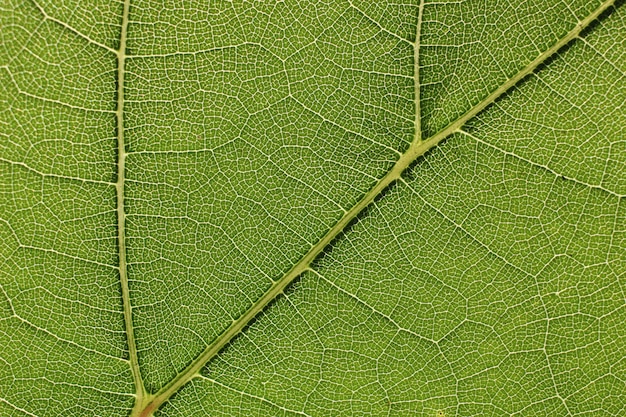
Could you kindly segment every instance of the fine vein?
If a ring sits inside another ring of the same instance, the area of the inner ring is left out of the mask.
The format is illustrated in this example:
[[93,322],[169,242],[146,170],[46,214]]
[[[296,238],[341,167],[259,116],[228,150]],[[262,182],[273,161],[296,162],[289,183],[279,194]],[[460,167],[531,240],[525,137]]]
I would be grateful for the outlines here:
[[148,417],[184,385],[197,376],[204,365],[218,354],[222,348],[244,329],[259,312],[281,293],[295,279],[310,268],[312,262],[345,228],[355,218],[386,188],[400,178],[402,174],[414,161],[451,134],[455,133],[469,120],[483,110],[522,79],[532,73],[535,69],[578,35],[614,3],[614,0],[610,0],[605,2],[591,14],[577,24],[571,31],[477,104],[456,120],[427,139],[422,140],[420,124],[421,119],[420,108],[418,59],[423,8],[423,2],[420,3],[414,48],[415,66],[414,74],[415,80],[415,137],[408,149],[402,154],[387,174],[383,177],[330,229],[318,243],[314,246],[283,276],[272,284],[269,290],[235,321],[189,365],[152,397],[152,401],[141,412],[140,417]]
[[143,408],[146,395],[140,372],[136,345],[135,341],[127,271],[125,232],[124,185],[125,177],[125,159],[126,155],[124,137],[124,83],[127,33],[130,4],[130,0],[124,1],[119,49],[117,53],[117,106],[116,111],[118,156],[116,189],[117,201],[118,241],[118,253],[119,271],[122,295],[124,319],[128,346],[131,371],[136,391],[136,396],[134,409],[131,415],[136,415],[137,410]]
[[416,29],[416,34],[414,46],[414,104],[415,108],[414,131],[414,138],[411,145],[412,147],[422,140],[421,121],[421,101],[420,66],[419,61],[421,38],[421,31],[423,16],[424,0],[419,0],[418,17]]

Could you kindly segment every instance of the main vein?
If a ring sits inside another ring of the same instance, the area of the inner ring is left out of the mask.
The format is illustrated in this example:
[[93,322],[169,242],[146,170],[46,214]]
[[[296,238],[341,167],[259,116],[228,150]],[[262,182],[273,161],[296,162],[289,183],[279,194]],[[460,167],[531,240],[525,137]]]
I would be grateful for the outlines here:
[[118,237],[118,254],[119,270],[122,294],[124,319],[130,359],[130,366],[136,392],[136,397],[133,415],[141,408],[143,408],[146,394],[140,372],[134,332],[127,269],[125,233],[125,204],[124,200],[125,162],[126,157],[124,131],[124,84],[127,32],[129,16],[130,0],[124,1],[119,49],[117,53],[117,106],[116,110],[118,159],[116,188],[117,202]]
[[343,230],[353,220],[386,188],[400,178],[402,174],[414,161],[451,134],[455,133],[470,119],[483,110],[522,79],[528,75],[570,41],[578,36],[580,32],[596,19],[613,4],[615,0],[607,0],[591,14],[581,21],[567,34],[552,46],[538,56],[525,67],[505,82],[485,98],[456,120],[437,133],[426,139],[421,139],[420,89],[419,74],[419,51],[422,16],[424,4],[420,2],[414,47],[415,67],[414,71],[415,99],[415,136],[410,146],[395,163],[387,174],[383,177],[363,196],[361,200],[348,211],[344,215],[286,274],[272,284],[269,290],[235,321],[189,365],[152,397],[152,401],[141,411],[140,417],[148,417],[184,385],[198,375],[203,366],[218,354],[220,350],[245,328],[258,313],[274,299],[283,292],[286,287],[305,271],[309,269],[312,262]]

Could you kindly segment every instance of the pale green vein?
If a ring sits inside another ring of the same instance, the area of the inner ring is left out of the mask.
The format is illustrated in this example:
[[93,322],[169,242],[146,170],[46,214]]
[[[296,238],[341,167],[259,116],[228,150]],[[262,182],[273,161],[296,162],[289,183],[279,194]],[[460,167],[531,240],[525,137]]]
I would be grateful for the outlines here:
[[130,366],[136,393],[135,405],[130,415],[135,415],[143,408],[146,397],[146,393],[141,376],[135,339],[127,271],[125,235],[124,184],[125,176],[125,159],[126,155],[124,137],[124,85],[127,31],[130,5],[130,0],[125,0],[124,4],[119,49],[117,53],[118,66],[117,71],[117,105],[116,112],[118,145],[118,167],[116,187],[117,197],[118,241],[118,253],[119,271],[122,295],[124,319],[129,353]]
[[31,413],[24,409],[17,406],[6,400],[2,398],[0,398],[0,403],[6,405],[12,409],[16,411],[20,412],[27,416],[34,417],[39,417],[36,415]]
[[413,79],[414,83],[414,93],[415,97],[414,101],[415,105],[414,134],[412,145],[422,140],[421,135],[422,135],[421,126],[421,95],[420,97],[421,90],[420,75],[419,60],[421,40],[421,31],[423,15],[424,0],[421,0],[419,4],[417,25],[416,30],[416,36],[414,46],[414,75]]
[[[16,320],[37,331],[43,333],[57,341],[74,347],[86,352],[92,353],[106,358],[127,363],[128,361],[122,358],[99,351],[79,344],[69,339],[64,338],[44,328],[37,325],[22,317],[16,313],[12,303],[4,291],[3,291],[12,311],[12,316],[8,317],[8,319],[15,318]],[[121,394],[125,396],[129,394]],[[3,318],[2,320],[7,320]]]
[[602,186],[601,184],[595,184],[587,183],[576,178],[564,175],[547,166],[521,156],[513,152],[508,151],[493,144],[485,141],[474,135],[461,129],[458,132],[479,143],[511,157],[515,158],[530,165],[544,170],[556,176],[576,184],[589,188],[598,190],[609,194],[619,199],[626,197],[626,195],[618,193]]
[[553,55],[560,49],[574,39],[588,26],[604,12],[613,5],[615,0],[610,0],[604,2],[601,6],[583,20],[578,23],[573,29],[557,42],[548,49],[539,55],[525,67],[515,75],[505,82],[488,96],[467,112],[456,120],[427,140],[445,137],[458,130],[470,119],[478,114],[519,81],[531,73],[540,65]]
[[216,380],[206,377],[202,375],[198,375],[198,379],[206,381],[226,389],[230,391],[253,399],[285,412],[286,413],[298,415],[306,417],[312,417],[303,412],[290,409],[279,405],[262,397],[245,392],[231,387]]
[[43,172],[31,167],[27,164],[23,162],[10,160],[0,157],[0,163],[4,163],[9,165],[18,166],[23,168],[28,171],[45,178],[53,178],[79,182],[85,183],[102,184],[110,186],[115,184],[110,182],[106,181],[90,179],[75,177]]
[[[35,246],[21,243],[20,239],[16,237],[16,239],[19,245],[18,249],[25,249],[35,251],[40,251],[46,253],[50,253],[62,257],[82,262],[107,268],[115,269],[119,268],[117,266],[89,259],[59,251],[54,249]],[[12,235],[16,236],[14,231]]]
[[33,3],[43,16],[45,20],[49,20],[59,25],[87,41],[110,52],[116,53],[118,52],[106,45],[98,42],[90,38],[84,34],[80,31],[66,23],[59,20],[48,14],[42,6],[35,0],[33,0]]
[[184,385],[198,375],[203,366],[247,326],[256,315],[283,291],[295,279],[308,269],[313,261],[345,228],[354,219],[385,189],[400,178],[402,174],[414,161],[451,134],[458,131],[469,120],[483,110],[522,79],[531,73],[540,65],[573,39],[585,28],[613,5],[614,0],[610,0],[605,2],[591,14],[577,24],[573,29],[557,42],[538,56],[522,69],[463,115],[440,131],[425,140],[421,139],[419,93],[420,86],[418,66],[419,44],[423,4],[419,7],[416,31],[415,52],[415,90],[415,137],[408,149],[399,158],[387,174],[382,178],[348,211],[344,215],[286,274],[272,284],[269,290],[240,317],[235,321],[189,365],[155,394],[152,400],[138,416],[148,417]]
[[0,67],[1,68],[6,70],[16,91],[20,94],[27,97],[37,100],[53,104],[72,109],[86,112],[105,113],[116,113],[112,110],[87,108],[66,103],[59,100],[53,99],[48,98],[29,93],[21,89],[19,85],[15,79],[8,66],[5,65]]
[[424,336],[408,328],[403,327],[390,316],[372,306],[357,296],[357,295],[350,292],[341,287],[331,280],[311,267],[307,271],[313,274],[322,280],[341,293],[353,300],[361,306],[369,310],[376,315],[392,325],[397,331],[404,332],[413,336],[420,340],[434,344],[438,344],[438,341]]

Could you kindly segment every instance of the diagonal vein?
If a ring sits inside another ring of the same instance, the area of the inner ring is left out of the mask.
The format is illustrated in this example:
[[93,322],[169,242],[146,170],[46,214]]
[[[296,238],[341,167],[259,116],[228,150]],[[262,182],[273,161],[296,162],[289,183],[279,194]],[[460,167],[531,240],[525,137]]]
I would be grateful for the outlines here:
[[88,42],[93,44],[110,52],[116,53],[118,52],[110,47],[91,38],[77,29],[62,21],[48,14],[45,10],[39,3],[37,0],[32,0],[35,6],[40,12],[43,16],[45,20],[49,20],[61,26],[71,32],[84,39]]
[[554,176],[559,177],[576,184],[592,189],[601,191],[619,199],[626,197],[626,194],[620,194],[603,186],[600,184],[587,183],[576,178],[567,176],[547,166],[517,154],[514,152],[508,151],[491,143],[485,141],[460,128],[458,132],[479,143],[495,150],[507,156],[513,157],[530,165],[541,169],[548,172]]
[[592,13],[579,23],[569,32],[481,101],[445,128],[426,139],[421,138],[420,90],[419,75],[419,56],[420,36],[423,8],[423,0],[419,4],[414,47],[415,67],[414,71],[415,99],[415,136],[411,144],[386,174],[350,209],[342,217],[289,271],[279,279],[273,283],[269,290],[235,321],[217,338],[189,365],[152,397],[152,401],[140,412],[139,417],[148,417],[184,385],[198,375],[203,366],[214,357],[236,336],[273,300],[284,291],[287,286],[308,269],[315,258],[385,189],[401,178],[402,173],[418,158],[451,134],[458,131],[464,124],[483,110],[557,52],[564,46],[574,39],[599,16],[613,5],[615,0],[609,0],[604,2]]

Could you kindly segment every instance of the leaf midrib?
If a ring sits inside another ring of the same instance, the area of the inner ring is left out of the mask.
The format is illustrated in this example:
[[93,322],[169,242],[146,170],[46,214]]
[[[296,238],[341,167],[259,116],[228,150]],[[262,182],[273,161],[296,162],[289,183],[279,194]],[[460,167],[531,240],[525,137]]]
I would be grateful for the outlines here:
[[125,160],[126,156],[124,130],[124,90],[126,47],[127,32],[129,20],[130,0],[124,0],[119,48],[116,52],[117,58],[117,103],[116,107],[117,141],[117,151],[118,155],[116,188],[118,232],[118,253],[119,273],[122,296],[124,321],[129,355],[129,362],[135,388],[135,401],[131,416],[135,415],[143,409],[147,398],[146,392],[141,375],[132,319],[132,309],[127,270],[125,234],[125,219],[126,221],[124,196],[125,180]]
[[216,356],[230,341],[244,329],[259,312],[284,291],[289,284],[304,272],[310,269],[310,265],[335,238],[385,189],[401,178],[402,173],[416,160],[451,134],[459,131],[464,124],[478,114],[576,37],[604,12],[614,4],[615,0],[606,0],[593,12],[580,22],[569,32],[464,114],[438,132],[426,139],[421,138],[420,86],[419,79],[419,49],[424,0],[419,3],[414,47],[415,125],[415,136],[409,147],[399,158],[387,174],[383,177],[350,209],[341,218],[286,274],[272,284],[269,290],[219,336],[189,365],[155,394],[146,393],[141,377],[132,323],[132,313],[126,268],[126,255],[124,229],[125,216],[124,211],[124,160],[125,154],[123,121],[124,65],[130,0],[125,0],[118,56],[118,100],[116,113],[118,126],[118,180],[116,184],[118,203],[118,236],[120,276],[131,368],[136,388],[136,401],[131,416],[148,417],[184,385],[197,376],[206,363]]

